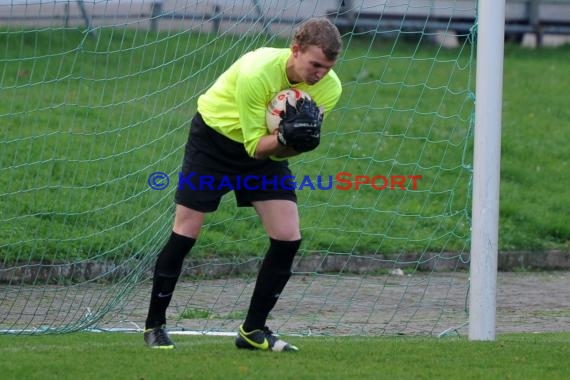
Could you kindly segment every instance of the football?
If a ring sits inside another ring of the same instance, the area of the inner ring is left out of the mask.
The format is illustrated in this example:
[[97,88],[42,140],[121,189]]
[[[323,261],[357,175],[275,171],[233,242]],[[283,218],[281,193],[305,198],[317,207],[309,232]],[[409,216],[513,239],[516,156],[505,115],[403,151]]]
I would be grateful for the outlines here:
[[304,98],[311,99],[310,95],[303,91],[295,88],[291,88],[283,90],[276,94],[267,107],[266,114],[266,125],[269,132],[271,133],[278,128],[281,120],[281,112],[285,111],[286,102],[288,101],[291,106],[295,106],[299,99]]

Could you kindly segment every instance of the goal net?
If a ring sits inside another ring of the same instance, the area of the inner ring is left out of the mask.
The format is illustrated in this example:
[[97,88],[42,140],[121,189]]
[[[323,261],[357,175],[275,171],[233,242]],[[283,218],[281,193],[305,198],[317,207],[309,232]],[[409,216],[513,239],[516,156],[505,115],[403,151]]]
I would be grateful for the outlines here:
[[[144,327],[155,258],[171,231],[174,212],[173,198],[190,121],[196,109],[196,100],[237,57],[260,46],[287,47],[295,24],[311,16],[329,17],[343,34],[344,48],[335,69],[343,84],[343,94],[335,110],[326,117],[320,148],[289,160],[296,177],[303,243],[294,263],[294,272],[269,320],[272,329],[285,333],[351,335],[408,334],[436,335],[459,329],[467,320],[472,132],[474,108],[474,44],[471,36],[476,14],[475,1],[346,0],[342,1],[226,0],[119,0],[97,1],[0,0],[0,258],[0,331],[11,333],[55,333],[89,329],[136,330]],[[234,332],[245,316],[260,261],[269,243],[253,209],[236,208],[233,196],[228,195],[217,212],[208,216],[197,244],[188,257],[167,316],[169,329],[202,333]]]

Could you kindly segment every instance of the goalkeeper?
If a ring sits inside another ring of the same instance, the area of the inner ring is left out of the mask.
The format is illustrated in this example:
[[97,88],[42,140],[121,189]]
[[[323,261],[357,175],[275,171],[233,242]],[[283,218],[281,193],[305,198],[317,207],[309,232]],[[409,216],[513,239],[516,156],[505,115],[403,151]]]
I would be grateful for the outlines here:
[[[247,175],[260,180],[258,184],[248,180],[249,190],[233,187],[238,207],[254,207],[269,238],[269,247],[261,264],[245,320],[239,327],[235,343],[238,348],[278,351],[298,351],[295,346],[277,338],[266,325],[266,321],[290,277],[293,260],[301,244],[300,224],[295,191],[290,188],[268,188],[261,183],[262,178],[291,177],[287,158],[316,148],[320,141],[320,129],[323,118],[337,103],[342,91],[340,80],[332,69],[341,51],[342,43],[338,29],[326,18],[311,18],[297,27],[290,48],[263,47],[245,54],[232,64],[198,100],[196,113],[192,120],[182,164],[182,174],[191,181],[197,181],[193,186],[179,186],[175,196],[176,207],[172,232],[156,261],[144,334],[145,343],[151,348],[175,348],[166,330],[166,312],[182,269],[184,259],[196,242],[206,214],[216,211],[224,194],[232,190],[219,184],[222,178],[242,178]],[[296,106],[288,106],[276,131],[270,135],[264,121],[268,103],[280,90],[294,87],[308,93],[313,100],[300,101]],[[215,179],[211,189],[201,189],[198,179],[206,175]]]

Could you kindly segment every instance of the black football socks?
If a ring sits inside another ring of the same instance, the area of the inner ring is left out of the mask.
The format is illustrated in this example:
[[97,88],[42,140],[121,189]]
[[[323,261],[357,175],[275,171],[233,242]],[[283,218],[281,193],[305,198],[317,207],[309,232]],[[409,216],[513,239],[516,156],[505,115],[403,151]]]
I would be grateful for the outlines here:
[[166,310],[171,300],[177,282],[181,272],[184,259],[195,243],[195,239],[177,234],[172,232],[169,239],[158,256],[155,267],[149,308],[145,326],[146,329],[161,326],[166,323]]
[[301,244],[301,240],[293,241],[283,241],[270,238],[270,246],[263,261],[259,270],[247,315],[242,328],[247,332],[257,329],[262,329],[265,325],[268,315],[275,305],[282,291],[286,285],[291,275],[291,271],[293,260]]

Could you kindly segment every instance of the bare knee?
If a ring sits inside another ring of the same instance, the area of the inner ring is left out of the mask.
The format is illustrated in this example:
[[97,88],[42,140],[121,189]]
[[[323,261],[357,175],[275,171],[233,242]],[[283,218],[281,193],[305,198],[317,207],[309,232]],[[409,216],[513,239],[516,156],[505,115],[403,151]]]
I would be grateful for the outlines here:
[[173,229],[174,232],[180,235],[190,237],[194,239],[197,239],[204,221],[204,213],[197,211],[181,205],[177,205],[176,208],[174,224]]
[[257,212],[260,217],[268,236],[274,239],[284,241],[295,241],[301,239],[299,219],[296,203],[286,200],[270,200],[268,201],[262,201],[254,202],[254,206]]
[[301,239],[301,235],[299,229],[294,225],[284,225],[280,226],[274,226],[270,231],[269,229],[268,234],[271,238],[282,241],[296,241]]

